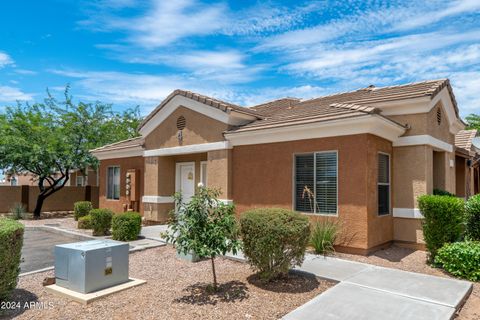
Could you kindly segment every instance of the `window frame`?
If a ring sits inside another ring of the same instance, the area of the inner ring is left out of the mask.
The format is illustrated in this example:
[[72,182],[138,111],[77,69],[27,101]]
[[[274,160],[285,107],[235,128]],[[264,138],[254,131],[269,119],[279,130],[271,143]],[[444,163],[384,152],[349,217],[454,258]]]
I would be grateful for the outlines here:
[[[339,190],[339,182],[338,184],[339,176],[339,169],[338,171],[339,163],[339,154],[338,150],[326,150],[322,151],[301,152],[293,153],[292,179],[292,210],[299,212],[306,215],[318,216],[333,217],[338,217],[339,212],[338,208],[339,208],[338,198]],[[314,154],[314,175],[313,173],[314,178],[313,182],[314,188],[315,202],[316,200],[316,158],[315,154],[321,154],[323,153],[336,153],[336,208],[335,213],[322,213],[316,212],[318,206],[314,205],[314,212],[308,212],[300,211],[296,210],[296,200],[297,202],[296,193],[296,155],[303,155]]]
[[[377,173],[376,190],[377,216],[379,217],[390,216],[392,213],[392,207],[391,186],[391,176],[392,178],[391,169],[391,155],[392,154],[380,151],[377,154],[376,169]],[[388,186],[388,204],[389,208],[388,213],[380,213],[379,210],[379,185]],[[388,158],[388,183],[383,183],[379,182],[379,173],[378,175],[379,167],[379,156],[381,155],[386,155]]]
[[[75,186],[79,187],[79,186],[83,187],[84,186],[84,182],[85,180],[84,176],[76,176]],[[81,178],[81,184],[79,184],[79,178]]]
[[[110,165],[112,166],[108,166],[106,170],[106,189],[105,196],[106,200],[111,201],[119,201],[121,197],[121,166],[119,165]],[[109,170],[111,168],[118,168],[119,174],[119,195],[118,199],[113,198],[109,198],[109,178],[108,180]]]

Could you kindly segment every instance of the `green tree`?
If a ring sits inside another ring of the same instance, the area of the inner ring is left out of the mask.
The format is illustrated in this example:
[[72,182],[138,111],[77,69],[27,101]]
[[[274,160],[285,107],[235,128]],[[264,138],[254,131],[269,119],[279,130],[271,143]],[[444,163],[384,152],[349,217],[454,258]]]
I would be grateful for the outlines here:
[[136,129],[141,121],[138,108],[128,110],[122,113],[113,112],[112,105],[99,102],[92,103],[74,102],[67,86],[63,101],[59,101],[47,91],[47,96],[42,103],[26,104],[19,103],[14,107],[6,107],[6,111],[0,115],[0,168],[15,172],[28,172],[36,176],[38,186],[40,190],[34,211],[34,218],[39,219],[44,200],[65,186],[69,179],[69,172],[73,169],[78,169],[82,171],[89,167],[98,168],[98,161],[88,150],[110,143],[133,137],[137,135]]
[[467,129],[475,129],[480,130],[480,115],[474,114],[470,114],[465,118],[467,123]]
[[185,254],[195,254],[201,258],[210,258],[213,276],[213,288],[217,291],[217,281],[215,267],[215,257],[218,255],[224,255],[231,250],[235,255],[240,247],[240,243],[237,236],[238,230],[234,212],[234,206],[225,204],[217,199],[220,194],[219,190],[206,188],[201,186],[197,189],[197,192],[191,199],[189,203],[183,203],[181,193],[176,193],[174,197],[177,205],[176,213],[173,213],[174,217],[169,225],[169,230],[166,235],[166,239],[176,246],[177,252]]

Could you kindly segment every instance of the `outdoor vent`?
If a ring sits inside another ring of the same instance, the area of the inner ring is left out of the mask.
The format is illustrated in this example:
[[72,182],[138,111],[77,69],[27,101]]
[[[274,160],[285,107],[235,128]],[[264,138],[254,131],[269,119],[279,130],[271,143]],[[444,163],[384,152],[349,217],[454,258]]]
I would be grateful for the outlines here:
[[437,111],[436,115],[437,119],[438,126],[439,124],[440,126],[442,119],[442,112],[440,108],[438,108]]
[[129,257],[129,244],[111,240],[92,240],[88,241],[59,245],[55,246],[55,276],[57,285],[81,293],[88,293],[114,286],[128,281]]
[[181,117],[178,117],[176,125],[177,125],[177,129],[179,130],[183,130],[186,126],[186,120],[184,116],[179,116]]

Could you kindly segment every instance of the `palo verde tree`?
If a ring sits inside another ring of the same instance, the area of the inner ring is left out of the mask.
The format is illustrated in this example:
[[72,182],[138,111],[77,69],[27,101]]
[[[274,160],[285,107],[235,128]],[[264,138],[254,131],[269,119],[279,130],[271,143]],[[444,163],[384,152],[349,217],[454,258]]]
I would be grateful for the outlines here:
[[140,121],[139,108],[130,109],[122,113],[114,113],[111,105],[98,102],[92,103],[74,102],[67,86],[64,96],[64,101],[59,101],[47,91],[47,97],[42,103],[26,104],[19,103],[14,107],[6,107],[5,112],[0,115],[0,167],[11,172],[24,173],[32,173],[36,178],[40,190],[34,211],[34,218],[39,219],[44,200],[65,186],[69,179],[69,173],[74,169],[84,171],[89,167],[98,168],[98,161],[88,150],[110,143],[133,137],[138,134],[136,130]]
[[213,289],[217,291],[217,281],[215,267],[215,257],[219,255],[224,255],[231,250],[235,255],[240,246],[240,242],[238,239],[238,228],[234,213],[234,206],[225,204],[217,199],[220,194],[219,190],[207,188],[200,184],[196,193],[187,204],[183,201],[181,193],[177,193],[174,195],[176,206],[176,212],[173,212],[173,218],[169,225],[169,231],[166,235],[167,241],[172,243],[176,246],[177,252],[185,254],[194,254],[201,258],[209,258],[211,262],[213,277]]
[[465,118],[467,123],[467,129],[475,129],[480,130],[480,115],[474,114],[470,114]]

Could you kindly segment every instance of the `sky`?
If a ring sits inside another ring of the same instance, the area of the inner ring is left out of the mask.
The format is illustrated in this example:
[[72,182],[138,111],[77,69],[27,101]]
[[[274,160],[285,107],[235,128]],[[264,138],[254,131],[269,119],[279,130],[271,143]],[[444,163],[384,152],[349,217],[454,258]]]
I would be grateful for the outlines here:
[[463,117],[471,113],[480,113],[480,0],[448,1],[249,1],[152,0],[146,1],[120,0],[63,1],[58,0],[28,1],[3,1],[0,5],[0,112],[17,101],[42,101],[47,88],[53,93],[60,95],[67,84],[71,84],[71,92],[77,100],[113,103],[115,109],[119,110],[138,105],[145,116],[175,88],[187,89],[244,106],[249,106],[285,96],[308,98],[375,85],[384,86],[441,78],[450,78]]

